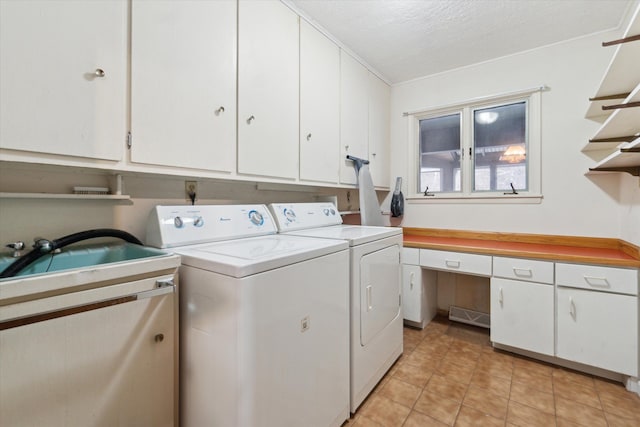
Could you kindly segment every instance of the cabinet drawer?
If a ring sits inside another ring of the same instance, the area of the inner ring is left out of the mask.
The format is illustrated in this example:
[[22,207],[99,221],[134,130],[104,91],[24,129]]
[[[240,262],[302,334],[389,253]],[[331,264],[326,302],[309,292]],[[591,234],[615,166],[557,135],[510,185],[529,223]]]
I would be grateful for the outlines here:
[[416,265],[420,265],[419,260],[420,249],[416,248],[403,248],[402,251],[402,264]]
[[456,252],[442,251],[426,249],[420,249],[420,265],[428,268],[465,273],[482,276],[491,276],[491,256]]
[[575,264],[564,264],[558,263],[556,266],[556,284],[562,286],[595,290],[633,295],[637,295],[638,291],[638,270]]
[[549,284],[554,284],[554,262],[515,258],[497,257],[493,257],[493,276],[498,277]]

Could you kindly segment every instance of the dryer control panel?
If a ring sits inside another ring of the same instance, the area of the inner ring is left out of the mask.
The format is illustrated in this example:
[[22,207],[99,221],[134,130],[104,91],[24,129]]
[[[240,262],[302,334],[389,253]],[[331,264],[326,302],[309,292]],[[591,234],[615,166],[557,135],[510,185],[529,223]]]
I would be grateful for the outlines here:
[[147,225],[146,245],[162,248],[166,248],[225,240],[252,237],[277,233],[277,228],[270,213],[265,205],[209,205],[195,206],[191,205],[179,206],[163,206],[159,205],[154,208],[150,215]]
[[319,202],[317,203],[274,203],[269,206],[280,232],[338,225],[342,224],[342,218],[333,203],[327,202]]

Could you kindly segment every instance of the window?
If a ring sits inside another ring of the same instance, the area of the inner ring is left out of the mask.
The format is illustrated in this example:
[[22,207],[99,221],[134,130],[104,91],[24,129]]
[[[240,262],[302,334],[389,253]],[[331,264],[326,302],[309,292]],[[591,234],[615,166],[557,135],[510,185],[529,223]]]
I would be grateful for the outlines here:
[[413,198],[425,198],[430,195],[432,199],[451,198],[507,198],[540,197],[540,154],[539,105],[540,89],[497,98],[487,98],[473,102],[409,114],[416,133],[410,137],[416,147],[416,178]]

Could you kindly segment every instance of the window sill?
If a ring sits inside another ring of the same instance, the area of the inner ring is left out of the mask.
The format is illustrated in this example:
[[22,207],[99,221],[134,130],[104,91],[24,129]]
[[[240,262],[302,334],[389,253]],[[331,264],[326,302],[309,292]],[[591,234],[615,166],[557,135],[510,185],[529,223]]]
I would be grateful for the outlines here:
[[438,204],[444,203],[459,204],[477,204],[481,203],[488,204],[541,204],[543,197],[541,194],[528,194],[507,195],[497,194],[479,194],[469,195],[445,194],[435,194],[434,196],[414,195],[406,198],[407,202],[411,204],[433,203]]

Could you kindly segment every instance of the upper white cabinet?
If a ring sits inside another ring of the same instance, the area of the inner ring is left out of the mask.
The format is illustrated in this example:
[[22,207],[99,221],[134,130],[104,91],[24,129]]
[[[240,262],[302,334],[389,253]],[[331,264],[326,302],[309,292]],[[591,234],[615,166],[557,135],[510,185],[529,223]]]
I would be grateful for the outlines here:
[[299,17],[281,2],[272,0],[239,0],[238,71],[238,173],[271,177],[297,179],[299,172],[299,116]]
[[341,52],[340,105],[340,183],[345,184],[357,184],[357,178],[353,162],[346,159],[347,154],[371,161],[369,166],[374,186],[386,188],[390,187],[389,147],[390,131],[389,117],[390,97],[390,89],[388,85],[368,70],[361,64],[343,51]]
[[390,187],[390,123],[389,119],[390,97],[390,88],[387,84],[372,73],[369,72],[369,98],[368,115],[369,129],[368,133],[369,137],[369,152],[370,168],[373,182],[376,187]]
[[347,155],[368,159],[369,155],[368,144],[368,116],[369,106],[368,102],[369,82],[369,71],[351,56],[341,50],[340,88],[340,182],[344,184],[357,184],[357,177],[353,162],[346,159]]
[[300,21],[300,180],[333,183],[338,183],[339,167],[340,123],[340,48],[305,21]]
[[131,160],[135,162],[227,172],[235,171],[236,111],[236,66],[237,4],[235,0],[201,1],[189,1],[185,2],[132,0],[131,128],[132,134]]
[[43,0],[39,1],[0,1],[0,148],[116,161],[123,158],[126,132],[127,36],[127,1],[105,1]]
[[389,147],[390,87],[350,55],[279,0],[96,0],[88,1],[64,0],[0,1],[0,160],[87,167],[105,170],[162,173],[220,179],[227,178],[330,186],[357,185],[356,171],[347,154],[369,160],[373,183],[379,189],[390,188]]

